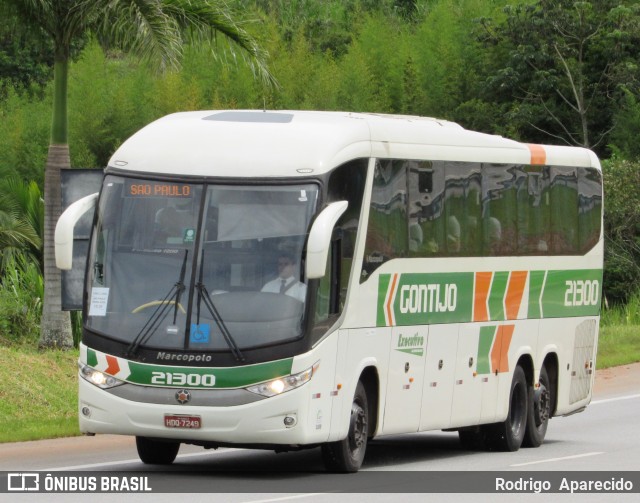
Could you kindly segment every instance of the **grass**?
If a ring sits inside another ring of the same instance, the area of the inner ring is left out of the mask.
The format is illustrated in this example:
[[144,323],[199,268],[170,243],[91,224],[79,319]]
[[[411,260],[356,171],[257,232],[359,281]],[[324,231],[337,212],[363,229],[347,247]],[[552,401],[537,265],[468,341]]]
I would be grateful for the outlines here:
[[597,368],[606,368],[640,361],[640,293],[636,293],[629,299],[628,303],[622,306],[612,306],[603,310],[598,345]]
[[612,367],[640,361],[640,325],[603,325],[600,332],[598,344],[597,365],[597,369]]
[[[27,345],[5,347],[0,346],[0,422],[4,427],[0,429],[0,443],[80,435],[77,420],[77,350],[64,352],[57,350],[39,351]],[[637,306],[609,309],[603,313],[598,349],[597,368],[601,369],[640,361],[640,300]]]
[[77,366],[78,352],[53,350],[39,351],[26,346],[0,348],[0,422],[3,426],[0,430],[0,442],[11,442],[78,435],[77,408]]

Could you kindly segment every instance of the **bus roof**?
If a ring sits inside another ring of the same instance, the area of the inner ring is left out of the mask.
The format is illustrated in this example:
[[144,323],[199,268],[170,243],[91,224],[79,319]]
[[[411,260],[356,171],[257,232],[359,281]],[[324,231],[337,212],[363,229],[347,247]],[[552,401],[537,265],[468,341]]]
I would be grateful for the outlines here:
[[524,144],[498,136],[470,131],[452,122],[425,117],[341,112],[232,110],[187,112],[171,114],[153,122],[130,137],[112,156],[109,166],[130,171],[163,174],[180,174],[190,176],[251,177],[282,177],[319,175],[351,159],[372,157],[387,158],[469,161],[497,163],[570,165],[575,166],[599,166],[597,158],[591,151],[582,148]]

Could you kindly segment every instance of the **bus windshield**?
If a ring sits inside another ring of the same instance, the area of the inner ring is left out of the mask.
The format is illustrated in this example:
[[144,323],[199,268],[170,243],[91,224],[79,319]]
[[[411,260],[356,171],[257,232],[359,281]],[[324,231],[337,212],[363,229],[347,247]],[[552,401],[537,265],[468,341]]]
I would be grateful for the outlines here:
[[87,281],[87,310],[85,318],[87,329],[127,344],[131,354],[141,347],[164,349],[183,349],[207,351],[231,351],[240,359],[242,349],[281,343],[301,337],[304,320],[307,286],[300,267],[305,238],[317,203],[318,189],[314,184],[282,185],[220,185],[173,182],[107,175],[104,181],[92,243]]

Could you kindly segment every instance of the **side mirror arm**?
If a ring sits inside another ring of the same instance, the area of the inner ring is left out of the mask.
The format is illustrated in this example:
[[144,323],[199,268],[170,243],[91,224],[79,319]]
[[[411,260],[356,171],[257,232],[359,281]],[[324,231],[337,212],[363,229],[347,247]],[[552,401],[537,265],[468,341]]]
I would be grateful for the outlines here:
[[56,225],[54,241],[55,243],[55,250],[56,266],[62,270],[69,270],[72,268],[73,248],[73,234],[75,225],[80,218],[89,210],[95,207],[96,201],[98,197],[98,193],[94,193],[79,200],[70,205],[61,215]]
[[306,277],[309,279],[318,279],[323,277],[326,273],[326,267],[327,259],[331,244],[331,238],[335,224],[348,207],[348,201],[339,201],[330,204],[318,215],[311,228],[307,245],[306,266]]

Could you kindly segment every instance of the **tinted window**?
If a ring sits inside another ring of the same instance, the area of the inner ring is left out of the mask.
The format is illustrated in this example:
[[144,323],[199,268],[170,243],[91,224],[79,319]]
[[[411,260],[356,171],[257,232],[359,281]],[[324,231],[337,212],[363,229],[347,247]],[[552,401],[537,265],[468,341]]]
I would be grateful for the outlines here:
[[400,257],[548,255],[566,255],[585,254],[599,241],[601,229],[602,195],[602,180],[599,171],[594,168],[487,164],[443,161],[383,160],[377,164],[373,187],[362,281],[383,262]]
[[407,256],[408,240],[407,197],[407,165],[405,161],[396,161],[382,160],[376,165],[373,185],[363,268],[363,279],[381,264],[394,258]]

